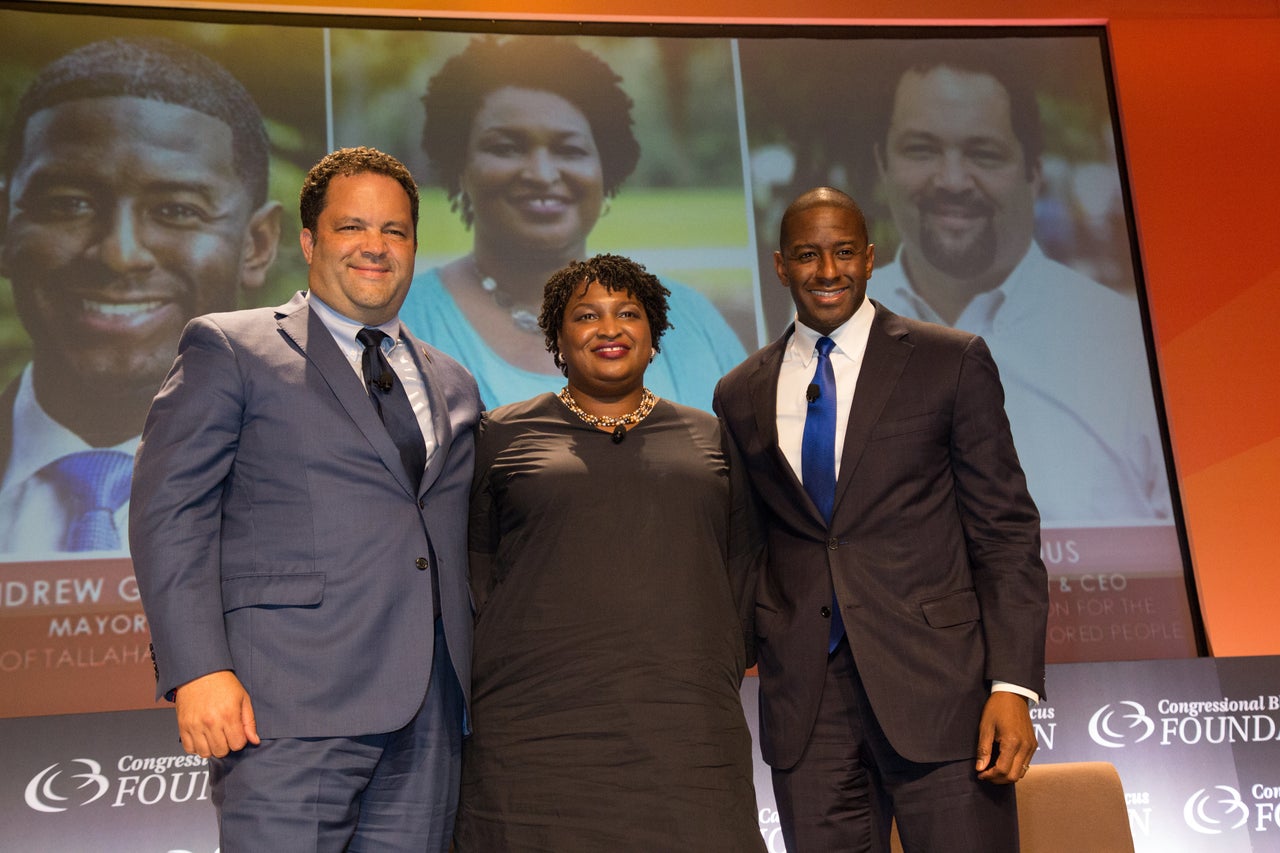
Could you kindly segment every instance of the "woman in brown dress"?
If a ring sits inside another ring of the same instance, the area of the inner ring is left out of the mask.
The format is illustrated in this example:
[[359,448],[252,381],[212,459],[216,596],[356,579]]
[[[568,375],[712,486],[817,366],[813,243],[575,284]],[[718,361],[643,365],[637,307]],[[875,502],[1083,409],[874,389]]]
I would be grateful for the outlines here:
[[713,415],[657,398],[643,386],[645,370],[667,327],[666,288],[642,267],[625,258],[603,255],[567,266],[548,281],[539,322],[549,350],[568,380],[564,390],[498,408],[486,417],[479,432],[470,529],[471,583],[477,611],[473,672],[472,735],[466,744],[456,842],[458,853],[501,851],[762,851],[753,785],[750,740],[738,692],[749,659],[754,586],[762,548],[747,486]]

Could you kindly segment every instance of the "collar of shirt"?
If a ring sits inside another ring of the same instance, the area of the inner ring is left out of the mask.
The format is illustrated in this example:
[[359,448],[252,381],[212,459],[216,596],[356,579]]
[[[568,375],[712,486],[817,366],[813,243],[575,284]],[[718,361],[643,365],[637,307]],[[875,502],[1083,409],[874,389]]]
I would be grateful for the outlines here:
[[[835,344],[832,353],[833,357],[837,355],[860,362],[868,341],[875,310],[874,306],[869,299],[864,298],[863,302],[849,319],[826,336],[831,338]],[[809,370],[816,355],[816,345],[822,334],[806,326],[797,319],[794,324],[794,331],[784,355],[784,371],[788,362],[798,360],[800,368]]]
[[[779,446],[799,479],[804,426],[808,407],[806,392],[816,369],[816,343],[822,335],[797,320],[784,353],[778,381],[776,410]],[[836,467],[838,474],[850,409],[875,313],[875,306],[866,298],[849,319],[829,335],[836,345],[830,353],[837,388]]]
[[[71,453],[94,449],[78,435],[53,419],[41,407],[34,392],[32,367],[29,363],[20,376],[12,413],[12,442],[3,482],[3,489],[24,481],[49,463]],[[140,441],[140,436],[136,436],[111,448],[133,456]],[[1,412],[0,417],[10,415]]]
[[[363,382],[363,374],[361,361],[364,347],[355,337],[365,325],[355,321],[338,312],[318,297],[309,292],[307,297],[310,308],[315,312],[329,331],[352,367]],[[388,335],[388,339],[383,342],[382,349],[389,356],[400,343],[400,323],[397,315],[385,323],[368,328],[378,328]]]
[[[378,328],[388,335],[382,346],[390,364],[402,383],[423,434],[428,462],[431,460],[438,445],[434,425],[432,409],[426,387],[426,381],[415,361],[408,345],[401,346],[399,316],[372,328]],[[365,326],[341,314],[312,294],[308,292],[308,305],[319,317],[331,334],[364,387],[362,360],[364,345],[356,341],[356,334]]]
[[998,287],[978,295],[966,306],[954,324],[947,324],[934,309],[912,288],[899,252],[892,266],[900,271],[901,281],[894,289],[894,294],[913,309],[914,316],[925,321],[948,325],[988,338],[995,335],[997,323],[1018,322],[1009,316],[1010,310],[1019,313],[1012,305],[1021,305],[1025,311],[1027,299],[1026,284],[1041,281],[1040,267],[1048,263],[1048,258],[1034,240],[1015,267]]

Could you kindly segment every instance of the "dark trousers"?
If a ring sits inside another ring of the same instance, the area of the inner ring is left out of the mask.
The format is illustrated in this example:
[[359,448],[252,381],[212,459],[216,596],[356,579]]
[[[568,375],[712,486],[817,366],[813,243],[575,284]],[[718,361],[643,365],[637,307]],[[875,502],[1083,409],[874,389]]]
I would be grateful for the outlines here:
[[794,767],[771,773],[787,853],[888,853],[891,821],[895,817],[905,853],[1019,853],[1015,788],[978,781],[973,759],[923,765],[903,758],[891,747],[874,715],[845,638],[830,656],[818,716],[804,754]]
[[409,724],[394,732],[353,737],[268,739],[220,759],[210,759],[211,796],[218,811],[220,846],[222,853],[312,853],[407,850],[443,853],[449,849],[458,802],[463,718],[463,697],[449,657],[441,621],[437,620],[432,675],[423,704]]

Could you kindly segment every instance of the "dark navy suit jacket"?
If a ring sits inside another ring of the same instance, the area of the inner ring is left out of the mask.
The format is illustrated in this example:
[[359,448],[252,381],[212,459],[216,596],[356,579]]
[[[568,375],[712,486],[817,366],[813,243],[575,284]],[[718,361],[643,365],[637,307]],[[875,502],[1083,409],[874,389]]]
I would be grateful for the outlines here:
[[761,745],[764,759],[777,769],[791,768],[799,760],[814,724],[826,669],[829,619],[821,614],[831,603],[834,583],[858,672],[883,730],[898,753],[918,763],[974,757],[980,716],[994,678],[1044,693],[1044,642],[1047,617],[1047,575],[1039,554],[1039,518],[1014,451],[997,370],[984,341],[968,333],[901,317],[877,305],[845,435],[832,522],[828,527],[777,444],[776,384],[790,331],[750,357],[719,382],[715,404],[740,452],[767,518],[768,562],[759,582],[755,623],[761,687]]

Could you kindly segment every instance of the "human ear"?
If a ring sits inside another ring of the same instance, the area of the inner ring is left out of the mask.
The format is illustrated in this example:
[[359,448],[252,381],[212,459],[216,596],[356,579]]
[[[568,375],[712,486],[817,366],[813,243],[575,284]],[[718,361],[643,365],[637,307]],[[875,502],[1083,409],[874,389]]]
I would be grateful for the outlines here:
[[241,265],[241,285],[246,289],[260,289],[265,283],[267,271],[276,257],[281,230],[282,207],[278,202],[269,201],[252,214],[245,234],[245,248]]

